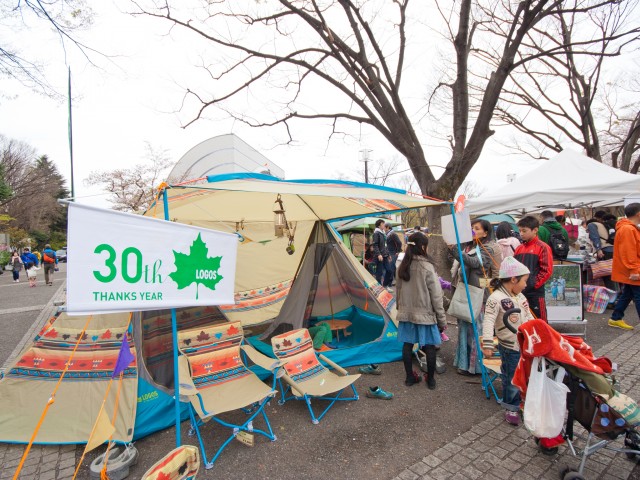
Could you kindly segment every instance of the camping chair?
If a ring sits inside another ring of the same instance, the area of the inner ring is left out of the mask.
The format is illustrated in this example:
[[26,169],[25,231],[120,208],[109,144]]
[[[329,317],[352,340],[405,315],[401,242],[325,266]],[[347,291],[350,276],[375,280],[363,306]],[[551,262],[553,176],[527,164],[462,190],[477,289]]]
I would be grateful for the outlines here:
[[[292,399],[305,401],[314,424],[318,424],[323,417],[336,401],[345,401],[358,400],[358,395],[353,384],[359,378],[361,374],[349,375],[347,371],[321,354],[319,358],[335,370],[339,375],[330,371],[320,363],[312,345],[312,340],[307,329],[303,328],[272,337],[271,341],[275,355],[284,362],[284,375],[278,375],[283,398],[277,403],[281,405]],[[311,405],[312,398],[331,401],[320,415],[316,416]],[[342,392],[350,386],[354,395],[350,397],[341,397]],[[285,391],[282,384],[283,379],[288,384]]]
[[[210,469],[225,447],[238,436],[241,441],[253,444],[253,434],[261,434],[272,441],[276,440],[264,408],[271,398],[276,394],[275,385],[275,372],[282,362],[264,356],[249,345],[242,345],[243,333],[240,321],[186,330],[178,333],[178,344],[181,354],[179,358],[180,391],[181,399],[190,402],[189,410],[192,428],[191,434],[195,431],[199,441],[205,468]],[[230,428],[232,432],[209,461],[199,427],[209,420],[213,420],[224,427]],[[254,363],[274,373],[272,384],[268,386],[244,365],[241,351]],[[240,424],[229,423],[219,418],[220,413],[241,409],[249,416]],[[266,431],[254,428],[253,421],[260,414],[266,423]]]
[[143,474],[141,480],[194,480],[198,472],[200,464],[198,451],[196,447],[189,445],[184,445],[173,450],[155,464]]

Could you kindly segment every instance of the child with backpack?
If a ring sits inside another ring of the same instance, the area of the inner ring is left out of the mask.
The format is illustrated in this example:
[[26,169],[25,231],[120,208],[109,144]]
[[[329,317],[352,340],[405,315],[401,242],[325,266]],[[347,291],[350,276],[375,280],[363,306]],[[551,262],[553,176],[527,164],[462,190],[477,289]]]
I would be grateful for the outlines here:
[[519,409],[521,400],[519,389],[511,383],[520,358],[519,346],[516,335],[505,326],[504,322],[508,320],[516,329],[523,323],[533,319],[527,300],[521,292],[526,288],[530,272],[527,267],[512,257],[507,257],[500,263],[499,278],[491,280],[491,286],[495,289],[486,302],[482,335],[482,343],[483,355],[487,358],[492,358],[494,347],[493,341],[494,331],[498,338],[498,348],[501,359],[501,376],[503,388],[503,397],[502,404],[505,409],[505,421],[517,427],[520,423]]
[[549,210],[546,210],[541,213],[542,223],[539,228],[538,233],[539,239],[549,245],[551,248],[554,260],[566,260],[569,252],[569,240],[568,233],[564,227],[560,224]]
[[544,286],[553,273],[553,255],[549,245],[541,241],[538,237],[539,222],[534,216],[525,216],[517,223],[523,242],[514,252],[515,259],[526,266],[530,272],[526,286],[522,293],[526,298],[533,313],[537,318],[547,321],[547,314],[545,300],[545,291]]

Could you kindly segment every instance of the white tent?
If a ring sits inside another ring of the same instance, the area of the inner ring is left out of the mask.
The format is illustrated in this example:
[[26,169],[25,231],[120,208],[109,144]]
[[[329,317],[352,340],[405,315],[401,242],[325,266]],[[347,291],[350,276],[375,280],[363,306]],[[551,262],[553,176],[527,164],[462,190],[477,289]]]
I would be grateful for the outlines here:
[[625,196],[640,192],[640,176],[621,171],[571,150],[565,150],[560,153],[534,170],[493,192],[467,201],[467,207],[471,214],[504,213],[540,210],[546,208],[579,208],[585,206],[600,206],[623,205]]

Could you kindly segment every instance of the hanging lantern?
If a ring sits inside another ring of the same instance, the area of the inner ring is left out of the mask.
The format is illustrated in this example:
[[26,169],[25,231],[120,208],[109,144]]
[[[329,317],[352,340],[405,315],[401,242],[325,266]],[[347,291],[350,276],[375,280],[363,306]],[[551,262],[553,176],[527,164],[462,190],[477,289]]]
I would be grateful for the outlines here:
[[275,237],[283,237],[287,228],[284,206],[279,193],[274,204],[273,210],[274,214],[274,219]]

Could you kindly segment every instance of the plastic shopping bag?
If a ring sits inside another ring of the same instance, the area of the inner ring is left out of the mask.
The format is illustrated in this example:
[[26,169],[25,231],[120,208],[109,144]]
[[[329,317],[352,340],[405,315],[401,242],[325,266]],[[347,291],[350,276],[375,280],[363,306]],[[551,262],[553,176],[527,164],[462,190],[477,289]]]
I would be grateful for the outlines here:
[[532,364],[524,408],[524,423],[527,429],[535,436],[539,438],[550,438],[559,435],[563,427],[566,407],[566,399],[569,388],[562,383],[566,370],[560,366],[554,378],[549,377],[547,363],[544,357],[534,357]]

